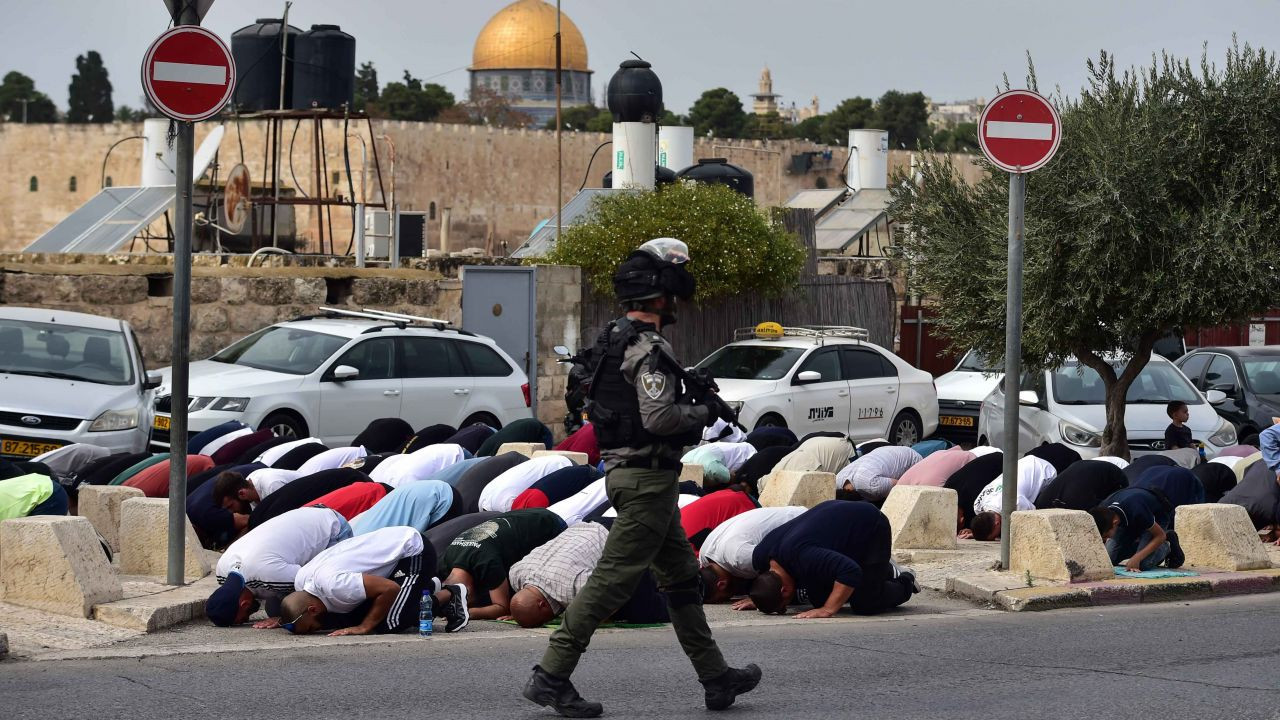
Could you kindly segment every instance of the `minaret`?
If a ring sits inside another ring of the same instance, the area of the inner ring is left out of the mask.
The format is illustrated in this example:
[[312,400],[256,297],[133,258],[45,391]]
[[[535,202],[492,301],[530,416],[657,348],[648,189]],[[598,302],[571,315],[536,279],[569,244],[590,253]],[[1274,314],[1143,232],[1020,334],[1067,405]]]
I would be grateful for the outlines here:
[[753,101],[753,112],[758,115],[764,115],[778,112],[778,100],[781,96],[773,92],[773,84],[771,72],[767,66],[762,71],[759,82],[758,93],[752,95]]

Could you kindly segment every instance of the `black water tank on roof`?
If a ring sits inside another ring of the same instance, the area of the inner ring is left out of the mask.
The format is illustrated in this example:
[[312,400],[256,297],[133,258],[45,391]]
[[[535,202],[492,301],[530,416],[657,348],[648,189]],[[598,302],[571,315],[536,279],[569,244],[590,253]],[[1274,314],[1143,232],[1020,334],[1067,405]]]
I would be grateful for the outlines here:
[[613,116],[614,122],[639,122],[656,123],[663,110],[662,86],[658,77],[651,68],[650,62],[634,59],[622,62],[619,69],[610,79],[607,89],[607,105]]
[[[664,166],[655,165],[655,186],[671,184],[676,182],[676,172]],[[606,188],[612,188],[612,171],[608,171],[603,178],[601,187]]]
[[[236,86],[231,104],[242,111],[274,110],[280,107],[281,57],[281,31],[283,24],[282,19],[260,18],[253,24],[237,30],[231,37],[231,48],[237,71]],[[296,40],[302,34],[298,28],[289,25],[285,33],[288,39],[285,51],[289,61],[286,70],[292,69]],[[289,107],[291,83],[290,74],[285,72],[285,106]]]
[[298,36],[294,57],[291,108],[296,109],[325,108],[338,109],[351,103],[353,99],[356,50],[356,42],[354,37],[344,32],[336,25],[312,25],[310,30]]
[[698,182],[723,184],[748,197],[754,197],[754,179],[752,173],[741,167],[732,164],[723,158],[707,158],[698,160],[697,164],[683,169],[677,173],[677,180],[690,180]]

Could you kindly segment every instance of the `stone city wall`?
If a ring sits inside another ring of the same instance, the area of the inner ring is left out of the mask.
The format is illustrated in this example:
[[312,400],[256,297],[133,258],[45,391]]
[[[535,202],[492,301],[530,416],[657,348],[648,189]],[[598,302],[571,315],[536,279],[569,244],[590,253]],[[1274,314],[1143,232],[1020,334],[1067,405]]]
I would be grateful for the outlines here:
[[[353,121],[345,130],[364,139],[369,170],[367,199],[376,203],[385,191],[402,210],[426,211],[428,248],[440,249],[442,209],[451,208],[448,252],[475,246],[492,255],[506,255],[556,210],[556,138],[553,132],[432,123],[374,121],[371,138],[367,124]],[[0,123],[0,152],[8,171],[0,184],[0,251],[19,251],[97,193],[106,176],[115,187],[139,183],[141,140],[131,140],[116,146],[104,168],[107,151],[116,142],[142,133],[142,123],[115,123],[100,125]],[[698,138],[694,158],[724,157],[754,173],[757,202],[762,206],[780,205],[800,189],[839,187],[847,153],[843,148],[818,145],[801,140],[763,141]],[[218,158],[220,184],[234,164],[244,162],[256,188],[266,179],[266,123],[258,121],[229,122]],[[585,178],[587,186],[599,186],[612,154],[602,149],[587,170],[592,154],[610,135],[570,131],[564,134],[563,198],[571,199]],[[325,145],[321,175],[333,194],[350,197],[349,182],[361,196],[362,142],[354,139],[349,143],[350,175],[343,162],[343,121],[334,120],[323,122]],[[301,123],[290,154],[293,125],[285,122],[282,131],[281,187],[299,189],[314,196],[313,124]],[[326,239],[332,222],[333,249],[343,253],[352,233],[350,210],[335,207],[325,215]],[[320,251],[315,212],[298,206],[297,225],[307,250]],[[819,153],[808,172],[792,172],[792,156],[808,152]],[[908,168],[911,153],[890,151],[890,173]],[[976,177],[977,167],[969,156],[956,156],[966,177]],[[207,121],[197,125],[197,143],[216,125]],[[383,171],[381,191],[374,170],[374,144]],[[163,221],[152,228],[163,233]],[[830,150],[830,161],[820,154]]]

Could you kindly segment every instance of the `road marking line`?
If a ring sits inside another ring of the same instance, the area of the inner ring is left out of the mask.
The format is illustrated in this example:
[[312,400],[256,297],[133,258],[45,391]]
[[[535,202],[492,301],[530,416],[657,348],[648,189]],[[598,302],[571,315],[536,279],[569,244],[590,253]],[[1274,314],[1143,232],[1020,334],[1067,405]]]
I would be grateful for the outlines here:
[[153,80],[158,81],[179,82],[216,85],[226,85],[227,68],[222,66],[176,63],[155,61],[153,71]]
[[1052,123],[1011,122],[1007,121],[987,121],[986,137],[993,138],[1031,140],[1038,140],[1047,141],[1052,140],[1053,127]]

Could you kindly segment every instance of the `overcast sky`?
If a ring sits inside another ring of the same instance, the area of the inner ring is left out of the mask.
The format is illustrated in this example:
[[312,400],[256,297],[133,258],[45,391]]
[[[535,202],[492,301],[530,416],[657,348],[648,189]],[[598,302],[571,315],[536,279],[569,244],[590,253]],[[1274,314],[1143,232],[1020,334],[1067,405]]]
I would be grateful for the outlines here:
[[[703,90],[724,85],[744,97],[755,90],[760,70],[766,63],[785,102],[804,103],[817,94],[824,113],[841,99],[856,95],[877,97],[887,89],[920,90],[938,101],[992,95],[1006,71],[1016,88],[1025,76],[1025,52],[1033,53],[1042,90],[1060,86],[1071,94],[1084,83],[1085,60],[1104,49],[1115,53],[1123,65],[1148,62],[1154,51],[1197,57],[1206,42],[1211,59],[1220,59],[1235,32],[1242,43],[1280,49],[1280,3],[1273,0],[1079,0],[1048,2],[1021,0],[883,0],[874,3],[849,0],[563,0],[562,7],[586,36],[597,98],[618,63],[633,50],[652,63],[664,83],[667,108],[683,113]],[[93,48],[103,55],[113,83],[115,104],[140,105],[139,65],[145,48],[168,24],[162,0],[7,0],[0,30],[0,73],[19,69],[64,110],[75,56]],[[295,0],[289,22],[304,29],[315,23],[338,24],[357,38],[357,61],[373,60],[384,84],[408,69],[417,77],[441,83],[463,100],[474,39],[486,20],[509,0]],[[261,16],[279,16],[284,3],[271,0],[217,0],[203,23],[224,37]]]

